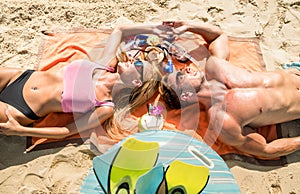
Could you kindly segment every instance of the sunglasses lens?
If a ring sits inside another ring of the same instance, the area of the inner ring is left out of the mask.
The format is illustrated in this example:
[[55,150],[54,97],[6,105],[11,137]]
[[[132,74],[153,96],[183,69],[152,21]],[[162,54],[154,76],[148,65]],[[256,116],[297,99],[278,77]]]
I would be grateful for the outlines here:
[[136,69],[141,76],[141,81],[143,81],[143,70],[144,66],[142,65],[144,65],[142,61],[138,60],[133,63]]
[[143,66],[143,62],[139,60],[137,61],[135,61],[134,64],[136,67],[140,67]]

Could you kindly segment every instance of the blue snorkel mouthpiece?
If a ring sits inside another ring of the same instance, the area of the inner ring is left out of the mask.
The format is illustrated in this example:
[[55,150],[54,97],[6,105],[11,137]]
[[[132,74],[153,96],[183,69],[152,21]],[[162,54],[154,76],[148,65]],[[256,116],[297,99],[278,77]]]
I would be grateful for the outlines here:
[[172,73],[173,71],[173,63],[171,59],[169,59],[167,63],[168,64],[164,66],[163,69],[166,73]]

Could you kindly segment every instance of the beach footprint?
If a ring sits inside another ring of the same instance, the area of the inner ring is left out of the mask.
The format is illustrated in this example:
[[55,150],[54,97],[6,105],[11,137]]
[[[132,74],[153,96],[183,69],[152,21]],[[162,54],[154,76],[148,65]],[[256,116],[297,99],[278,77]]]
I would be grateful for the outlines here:
[[48,173],[47,178],[45,181],[48,188],[51,188],[51,193],[63,193],[72,192],[79,189],[81,181],[84,176],[82,172],[86,170],[87,166],[90,166],[88,162],[87,161],[89,156],[86,154],[79,152],[75,153],[71,152],[71,153],[62,154],[58,154],[52,159],[50,167]]
[[282,194],[282,190],[280,184],[280,179],[279,175],[275,172],[272,172],[268,174],[268,176],[270,187],[268,190],[269,192],[269,194]]
[[259,5],[257,4],[256,0],[239,0],[239,4],[243,5],[248,4],[250,4],[256,7]]
[[43,194],[49,193],[49,191],[46,186],[44,180],[44,176],[34,173],[29,173],[24,177],[23,184],[22,182],[23,187],[20,188],[18,192],[18,194],[27,193],[34,193],[36,194],[41,193],[45,193]]
[[248,175],[246,176],[245,176],[241,182],[241,187],[246,191],[248,192],[246,193],[252,193],[251,190],[252,192],[255,185],[253,181],[254,180],[255,180],[253,176],[252,175]]
[[225,18],[224,13],[224,9],[219,7],[214,6],[210,6],[207,11],[207,12],[211,17],[215,18],[216,21],[223,21]]

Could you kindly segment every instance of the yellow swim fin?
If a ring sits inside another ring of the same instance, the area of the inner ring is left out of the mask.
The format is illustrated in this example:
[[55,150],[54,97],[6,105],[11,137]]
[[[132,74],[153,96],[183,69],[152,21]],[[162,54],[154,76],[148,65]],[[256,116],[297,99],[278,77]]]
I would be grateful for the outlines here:
[[115,194],[119,194],[123,193],[134,194],[135,185],[139,177],[148,171],[153,168],[156,163],[158,157],[159,149],[159,144],[156,142],[146,142],[138,140],[134,138],[128,138],[123,144],[120,148],[113,161],[112,164],[109,175],[110,177],[109,186],[108,186],[110,193]]
[[205,188],[207,183],[208,183],[209,177],[209,170],[207,167],[203,166],[199,166],[186,163],[183,162],[178,160],[174,160],[168,167],[166,171],[165,177],[167,186],[167,193],[170,194],[191,194],[191,193],[195,194],[199,193]]

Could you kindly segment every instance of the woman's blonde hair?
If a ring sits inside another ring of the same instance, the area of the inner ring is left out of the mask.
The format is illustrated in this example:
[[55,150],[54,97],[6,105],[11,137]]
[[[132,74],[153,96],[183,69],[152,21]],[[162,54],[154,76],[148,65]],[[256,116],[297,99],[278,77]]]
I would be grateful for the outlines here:
[[[104,127],[110,137],[116,140],[120,140],[129,135],[138,132],[138,119],[136,119],[134,115],[131,114],[135,109],[145,104],[153,95],[157,94],[161,79],[162,75],[158,67],[159,64],[151,63],[147,61],[143,61],[143,80],[140,80],[143,82],[141,86],[133,87],[124,85],[120,87],[123,88],[119,91],[116,97],[113,96],[114,101],[115,105],[115,111],[113,116],[104,122]],[[125,53],[121,48],[125,46],[120,44],[116,55],[119,62],[126,62],[128,59]]]
[[136,119],[134,115],[131,114],[135,109],[140,107],[146,103],[154,95],[158,92],[160,81],[152,79],[150,80],[144,81],[142,85],[131,90],[130,94],[126,94],[129,90],[121,93],[122,96],[116,104],[115,112],[113,116],[104,123],[105,128],[109,136],[114,139],[120,140],[134,133],[138,132],[138,119]]

